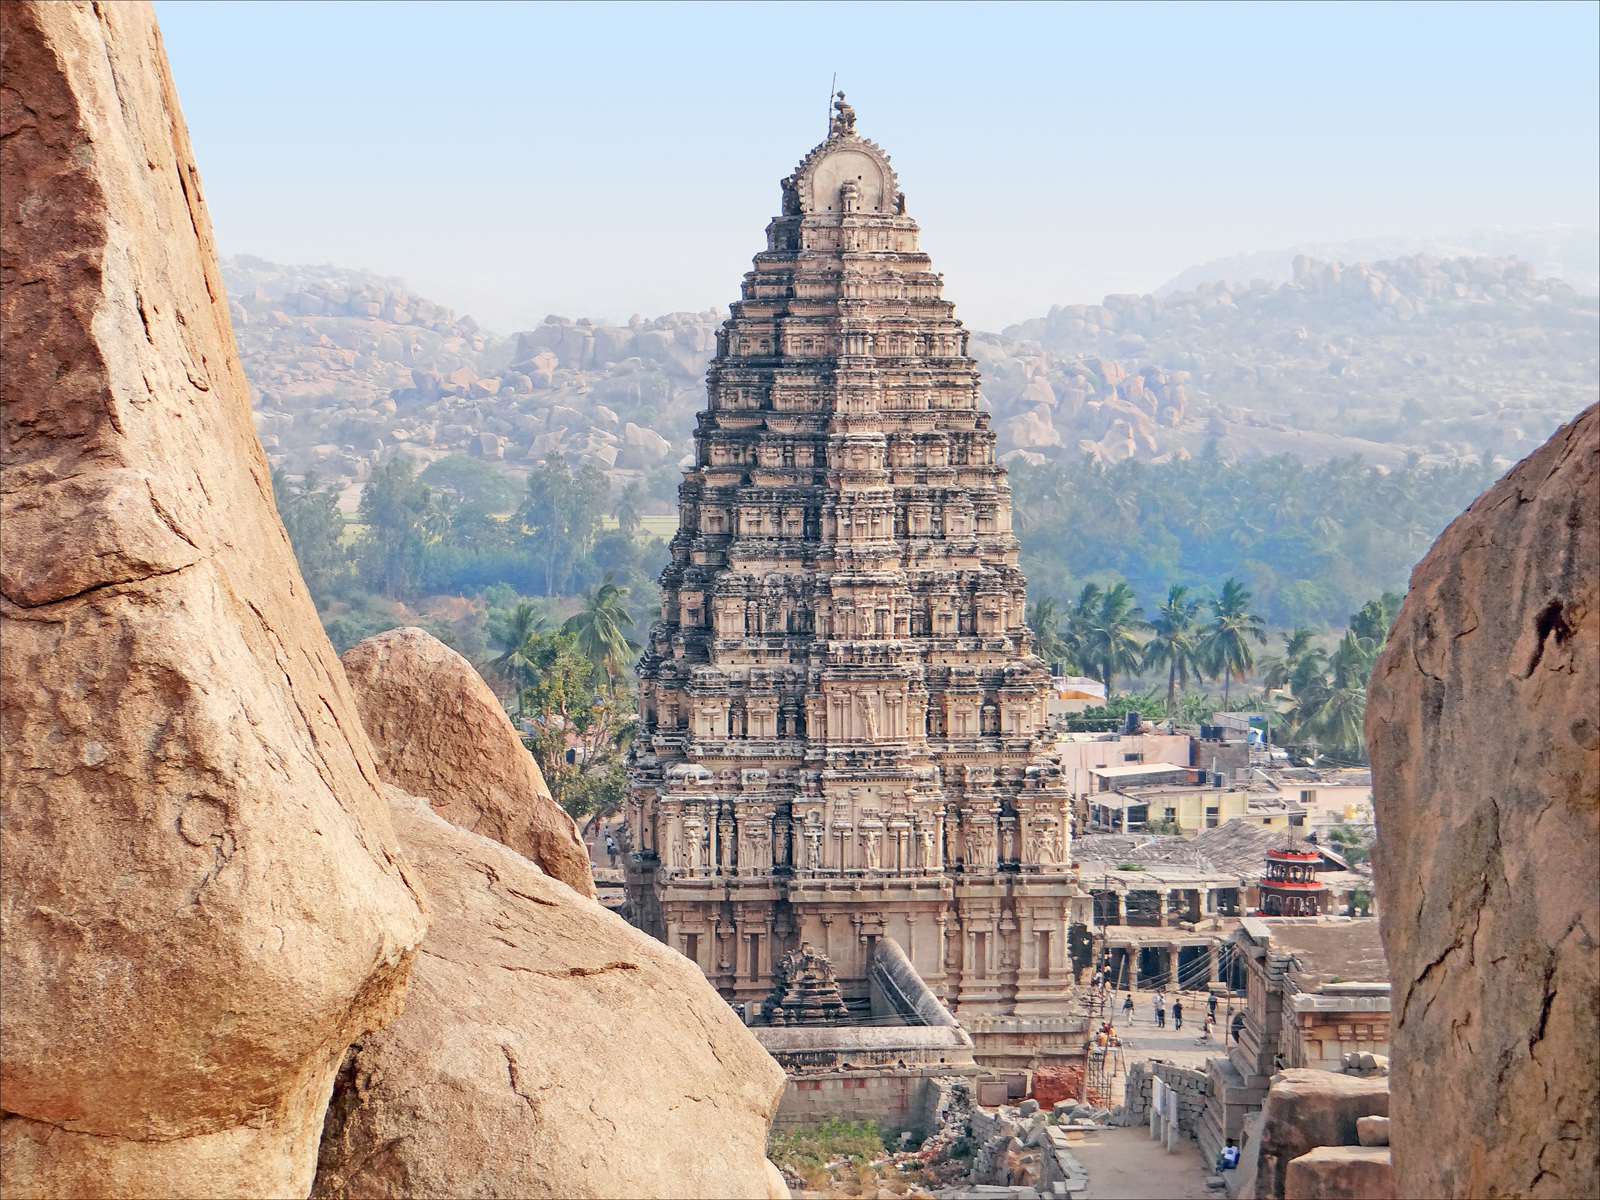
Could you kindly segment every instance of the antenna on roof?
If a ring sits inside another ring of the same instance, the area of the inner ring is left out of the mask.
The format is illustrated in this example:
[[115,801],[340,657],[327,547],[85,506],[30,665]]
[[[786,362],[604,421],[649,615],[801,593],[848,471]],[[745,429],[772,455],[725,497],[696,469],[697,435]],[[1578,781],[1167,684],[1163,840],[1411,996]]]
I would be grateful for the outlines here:
[[826,114],[828,131],[831,136],[832,131],[834,93],[836,89],[837,79],[837,72],[834,72],[830,86],[830,91],[828,104],[826,108]]

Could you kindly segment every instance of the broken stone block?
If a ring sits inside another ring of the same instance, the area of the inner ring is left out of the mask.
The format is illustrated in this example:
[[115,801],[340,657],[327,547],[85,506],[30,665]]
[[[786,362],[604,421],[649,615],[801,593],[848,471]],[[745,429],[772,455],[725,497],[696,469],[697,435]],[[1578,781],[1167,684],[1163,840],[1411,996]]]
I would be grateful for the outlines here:
[[1389,1146],[1389,1118],[1381,1116],[1359,1117],[1357,1121],[1358,1140],[1360,1145],[1366,1147]]
[[1283,1196],[1285,1200],[1397,1200],[1389,1149],[1345,1146],[1321,1146],[1288,1162]]

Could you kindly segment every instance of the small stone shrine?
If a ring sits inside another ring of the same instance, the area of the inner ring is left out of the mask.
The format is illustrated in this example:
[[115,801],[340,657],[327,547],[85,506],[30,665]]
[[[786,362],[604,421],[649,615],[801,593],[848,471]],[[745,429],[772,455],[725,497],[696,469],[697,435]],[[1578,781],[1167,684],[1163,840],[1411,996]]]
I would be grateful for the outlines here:
[[690,466],[679,489],[680,523],[662,579],[662,611],[639,665],[642,734],[631,754],[627,888],[633,921],[693,959],[731,1002],[761,1003],[775,990],[786,951],[807,942],[836,966],[844,1003],[864,1007],[876,940],[895,938],[924,980],[958,1014],[1065,1016],[1071,987],[1068,930],[1090,904],[1070,865],[1069,795],[1047,731],[1047,667],[1033,654],[1009,492],[965,331],[930,264],[886,153],[855,132],[855,114],[839,95],[828,135],[781,184],[782,203],[718,339]]
[[771,1025],[813,1025],[845,1021],[848,1016],[831,964],[826,957],[815,953],[809,942],[803,942],[800,947],[785,954],[777,967],[775,987],[761,1016]]

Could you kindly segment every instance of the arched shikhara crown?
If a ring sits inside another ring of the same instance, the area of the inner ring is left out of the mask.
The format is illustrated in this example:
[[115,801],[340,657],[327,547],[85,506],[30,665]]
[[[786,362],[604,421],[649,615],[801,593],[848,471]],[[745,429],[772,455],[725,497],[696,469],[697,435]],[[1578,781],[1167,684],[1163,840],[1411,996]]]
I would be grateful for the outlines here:
[[[801,215],[841,213],[847,210],[865,215],[894,215],[900,208],[897,180],[888,155],[873,142],[854,134],[854,110],[844,103],[840,92],[829,137],[802,159],[792,179]],[[840,194],[847,183],[857,183],[858,195],[847,200]]]

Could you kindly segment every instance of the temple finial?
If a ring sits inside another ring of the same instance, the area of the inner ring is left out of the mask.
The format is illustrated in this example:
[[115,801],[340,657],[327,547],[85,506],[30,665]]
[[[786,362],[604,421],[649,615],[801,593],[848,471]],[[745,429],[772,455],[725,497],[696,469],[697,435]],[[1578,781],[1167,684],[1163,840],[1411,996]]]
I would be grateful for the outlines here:
[[854,136],[856,115],[853,107],[846,103],[844,93],[840,91],[835,94],[836,98],[833,107],[835,111],[830,127],[829,137]]

